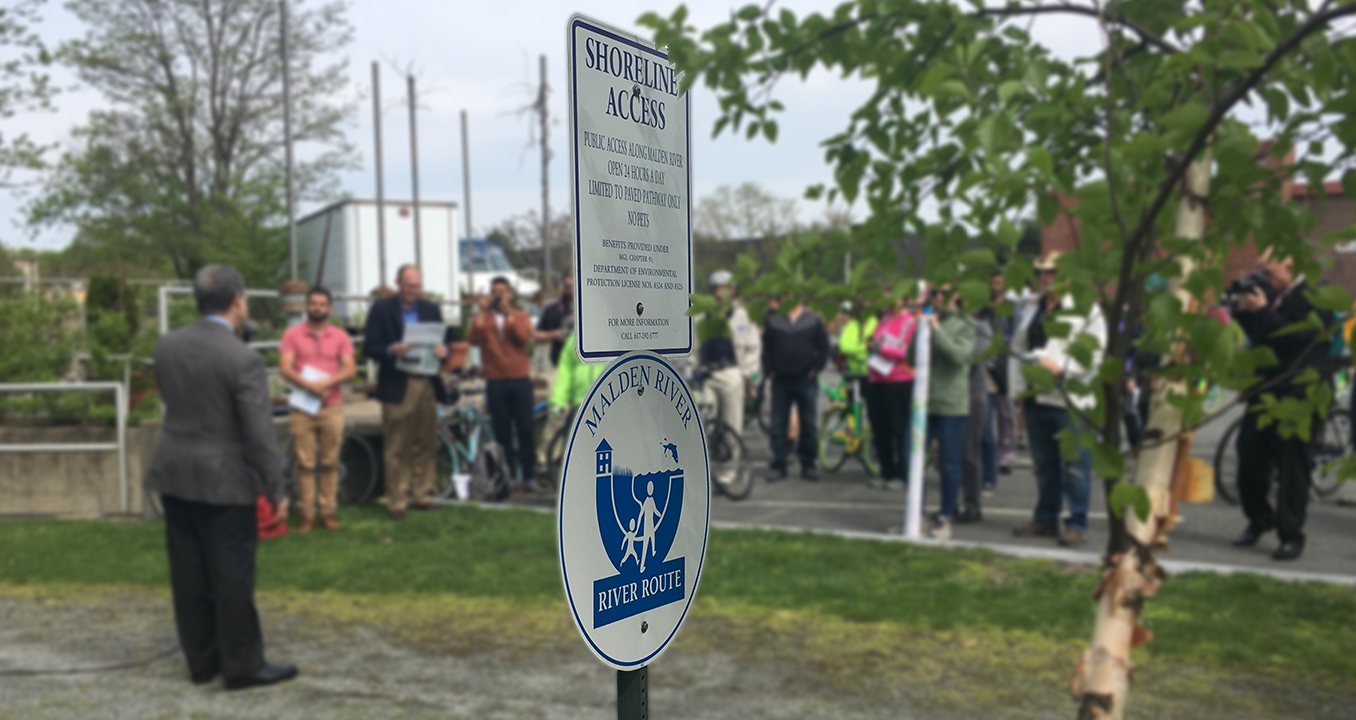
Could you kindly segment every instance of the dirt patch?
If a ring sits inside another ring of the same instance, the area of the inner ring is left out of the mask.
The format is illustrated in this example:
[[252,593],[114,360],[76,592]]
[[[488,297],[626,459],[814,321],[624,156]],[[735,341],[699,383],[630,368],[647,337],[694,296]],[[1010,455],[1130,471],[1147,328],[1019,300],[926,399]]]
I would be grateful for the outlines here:
[[[179,655],[127,670],[84,675],[0,677],[0,720],[88,717],[131,718],[613,718],[615,677],[586,651],[559,604],[513,606],[489,600],[449,597],[395,598],[283,593],[261,596],[269,658],[299,664],[304,675],[294,684],[246,693],[226,693],[218,683],[201,688],[189,684]],[[803,614],[704,604],[699,600],[683,634],[651,670],[651,707],[657,717],[712,718],[957,718],[984,715],[1011,718],[1071,716],[1072,707],[1064,689],[1079,648],[1024,634],[995,631],[969,635],[908,629],[889,624],[855,623]],[[86,667],[151,657],[175,645],[167,593],[131,588],[43,588],[0,586],[0,669]],[[1346,718],[1354,694],[1295,687],[1294,681],[1158,663],[1140,669],[1130,714],[1137,717]]]

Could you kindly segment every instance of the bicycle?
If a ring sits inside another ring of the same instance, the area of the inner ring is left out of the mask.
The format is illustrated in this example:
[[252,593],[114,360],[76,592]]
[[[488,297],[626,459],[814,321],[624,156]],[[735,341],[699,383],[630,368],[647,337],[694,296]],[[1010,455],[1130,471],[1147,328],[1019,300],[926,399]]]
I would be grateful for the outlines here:
[[827,472],[838,472],[850,456],[857,458],[870,476],[878,476],[879,470],[871,456],[871,430],[865,417],[864,407],[858,396],[858,382],[865,378],[856,375],[842,374],[836,387],[831,387],[820,379],[820,387],[830,400],[829,406],[821,415],[818,443],[819,464]]
[[770,435],[769,413],[767,399],[767,393],[768,381],[766,377],[762,377],[756,383],[751,380],[746,381],[745,410],[744,421],[746,429],[752,421],[766,435]]
[[[493,438],[493,432],[487,416],[467,401],[471,396],[479,394],[479,390],[463,388],[461,394],[462,401],[456,405],[439,407],[439,417],[436,429],[438,444],[435,484],[435,496],[441,499],[451,499],[455,494],[456,487],[453,479],[455,475],[469,474],[485,442]],[[494,473],[497,485],[491,493],[492,497],[506,497],[509,491],[507,478],[501,473]]]
[[[1312,440],[1314,467],[1311,477],[1310,490],[1319,499],[1330,497],[1335,493],[1339,486],[1335,469],[1326,466],[1352,452],[1351,419],[1348,409],[1337,408],[1330,411],[1329,417],[1319,423]],[[1222,437],[1214,455],[1215,485],[1217,495],[1230,505],[1238,505],[1236,437],[1245,418],[1241,417],[1230,425]]]
[[[720,418],[718,402],[714,397],[708,399],[703,392],[704,375],[700,373],[689,381],[694,404],[702,420],[706,436],[708,455],[710,461],[712,482],[716,490],[732,500],[742,500],[750,495],[753,484],[753,474],[747,458],[748,453],[740,433]],[[729,483],[718,482],[718,478],[726,474],[733,478]]]
[[[369,441],[346,424],[341,440],[338,462],[339,477],[336,501],[341,506],[365,505],[372,500],[379,482],[381,467],[380,459]],[[293,441],[290,435],[281,449],[282,472],[284,481],[284,490],[295,506],[299,498],[298,467]]]

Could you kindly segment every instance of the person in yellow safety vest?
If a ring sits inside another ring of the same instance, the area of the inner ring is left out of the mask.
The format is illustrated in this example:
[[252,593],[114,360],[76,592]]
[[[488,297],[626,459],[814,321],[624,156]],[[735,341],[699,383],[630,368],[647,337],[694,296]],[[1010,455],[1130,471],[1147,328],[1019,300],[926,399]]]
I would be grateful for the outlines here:
[[865,377],[867,373],[868,341],[873,335],[878,325],[878,319],[873,313],[863,322],[855,317],[844,326],[839,336],[838,342],[839,352],[846,358],[847,372],[850,376]]
[[572,417],[574,409],[583,403],[594,382],[608,367],[607,363],[586,364],[580,361],[575,350],[575,334],[571,332],[563,343],[549,400],[549,414],[538,445],[538,467],[548,473],[551,458],[546,457],[550,441]]

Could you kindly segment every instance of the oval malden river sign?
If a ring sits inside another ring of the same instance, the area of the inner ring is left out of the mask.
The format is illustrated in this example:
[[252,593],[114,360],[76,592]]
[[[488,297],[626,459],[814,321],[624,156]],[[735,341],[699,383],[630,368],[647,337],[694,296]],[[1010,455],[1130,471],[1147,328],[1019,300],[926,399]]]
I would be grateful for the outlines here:
[[638,668],[653,661],[674,638],[693,600],[702,568],[709,526],[710,481],[708,457],[702,424],[685,381],[660,354],[637,351],[622,357],[598,378],[576,415],[564,462],[559,498],[558,533],[562,579],[575,623],[591,650],[605,663],[619,670]]

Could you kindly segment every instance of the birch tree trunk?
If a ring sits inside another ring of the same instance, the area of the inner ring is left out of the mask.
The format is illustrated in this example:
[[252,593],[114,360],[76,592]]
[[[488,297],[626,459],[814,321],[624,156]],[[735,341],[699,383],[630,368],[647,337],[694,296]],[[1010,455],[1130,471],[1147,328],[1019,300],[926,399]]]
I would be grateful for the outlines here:
[[[1098,605],[1091,648],[1084,653],[1075,671],[1071,691],[1079,703],[1078,720],[1120,720],[1124,714],[1132,672],[1131,649],[1149,641],[1152,636],[1140,623],[1144,602],[1155,594],[1165,577],[1153,554],[1170,527],[1172,482],[1180,458],[1184,461],[1188,454],[1179,452],[1179,445],[1191,443],[1188,436],[1177,442],[1157,444],[1154,439],[1175,436],[1183,429],[1183,412],[1166,402],[1170,394],[1186,394],[1187,388],[1183,380],[1153,382],[1149,418],[1141,451],[1135,465],[1134,483],[1146,490],[1152,505],[1148,520],[1141,522],[1132,509],[1127,508],[1123,517],[1132,547],[1104,558],[1103,575],[1094,595]],[[1205,207],[1194,199],[1208,196],[1211,159],[1207,152],[1187,169],[1175,224],[1175,236],[1199,241],[1203,238],[1206,222]],[[1184,308],[1191,308],[1193,300],[1181,283],[1195,268],[1192,259],[1180,256],[1176,259],[1182,271],[1170,282],[1167,291],[1176,295]]]

